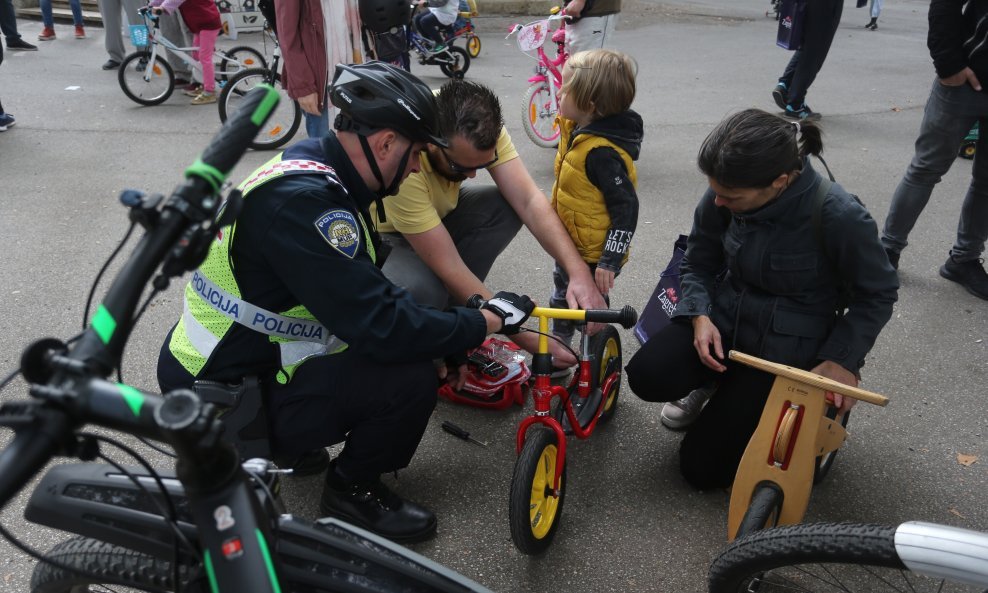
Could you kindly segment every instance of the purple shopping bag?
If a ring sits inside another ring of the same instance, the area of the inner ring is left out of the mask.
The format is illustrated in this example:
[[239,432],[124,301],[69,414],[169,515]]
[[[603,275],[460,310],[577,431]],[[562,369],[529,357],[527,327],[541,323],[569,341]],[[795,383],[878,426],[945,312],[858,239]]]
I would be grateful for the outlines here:
[[674,244],[673,254],[666,268],[660,275],[658,283],[649,300],[643,309],[638,321],[634,328],[634,334],[640,343],[644,344],[647,340],[670,323],[671,317],[680,298],[680,264],[685,254],[687,243],[687,235],[680,235]]
[[783,0],[779,13],[779,22],[776,45],[788,50],[797,50],[801,48],[804,36],[804,24],[807,0]]

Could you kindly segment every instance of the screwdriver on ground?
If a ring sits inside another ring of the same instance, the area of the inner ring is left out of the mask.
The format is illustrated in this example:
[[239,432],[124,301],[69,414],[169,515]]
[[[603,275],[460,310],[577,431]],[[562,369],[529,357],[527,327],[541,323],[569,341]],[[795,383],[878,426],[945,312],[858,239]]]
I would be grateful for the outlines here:
[[471,437],[469,432],[461,427],[449,421],[444,421],[441,426],[443,430],[456,437],[476,444],[487,448],[487,444]]

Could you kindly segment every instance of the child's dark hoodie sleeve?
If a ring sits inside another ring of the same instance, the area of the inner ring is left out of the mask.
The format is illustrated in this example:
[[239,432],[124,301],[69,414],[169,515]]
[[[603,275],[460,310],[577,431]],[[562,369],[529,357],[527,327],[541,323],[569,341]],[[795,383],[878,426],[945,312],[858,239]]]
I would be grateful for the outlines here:
[[588,155],[586,162],[587,175],[590,182],[601,190],[611,222],[598,266],[615,272],[619,272],[637,226],[639,204],[635,187],[628,175],[624,162],[616,150],[609,147],[594,148]]

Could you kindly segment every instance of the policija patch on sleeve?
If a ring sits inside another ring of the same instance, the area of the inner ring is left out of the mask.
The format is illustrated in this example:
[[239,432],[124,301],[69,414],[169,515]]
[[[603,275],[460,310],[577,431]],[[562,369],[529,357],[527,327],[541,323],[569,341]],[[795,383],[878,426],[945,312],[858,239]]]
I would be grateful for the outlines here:
[[316,220],[314,224],[318,231],[331,247],[343,255],[351,259],[355,257],[359,247],[359,234],[357,222],[353,214],[347,210],[335,209],[323,213]]

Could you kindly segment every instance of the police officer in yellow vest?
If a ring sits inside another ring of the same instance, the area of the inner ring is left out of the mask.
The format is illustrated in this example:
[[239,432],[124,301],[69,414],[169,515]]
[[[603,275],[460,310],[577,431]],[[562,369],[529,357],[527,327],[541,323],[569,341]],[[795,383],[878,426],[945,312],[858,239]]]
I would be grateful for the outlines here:
[[236,383],[256,375],[264,388],[272,449],[276,457],[293,458],[315,451],[325,460],[324,447],[346,440],[342,453],[329,466],[320,506],[323,514],[336,516],[397,541],[418,541],[434,534],[437,520],[432,512],[389,491],[378,476],[408,466],[435,406],[438,378],[432,360],[481,344],[488,332],[516,330],[534,307],[529,298],[500,292],[481,310],[455,308],[445,311],[422,307],[380,273],[382,258],[377,232],[367,224],[369,204],[393,193],[405,177],[419,168],[418,155],[427,143],[447,145],[437,126],[435,99],[427,86],[409,73],[378,61],[362,65],[337,66],[330,97],[341,113],[336,122],[337,132],[296,144],[254,172],[242,186],[246,198],[237,222],[217,235],[208,256],[185,289],[183,314],[162,347],[157,376],[164,392],[202,380]]

